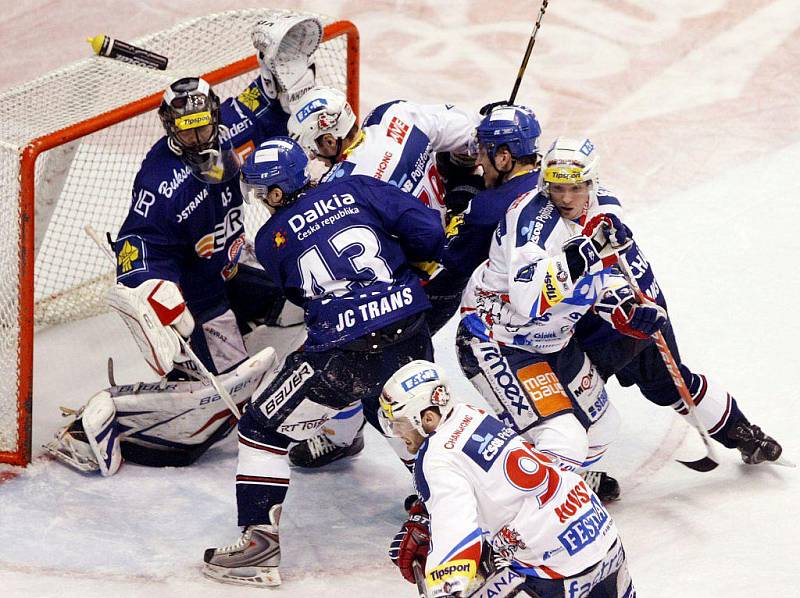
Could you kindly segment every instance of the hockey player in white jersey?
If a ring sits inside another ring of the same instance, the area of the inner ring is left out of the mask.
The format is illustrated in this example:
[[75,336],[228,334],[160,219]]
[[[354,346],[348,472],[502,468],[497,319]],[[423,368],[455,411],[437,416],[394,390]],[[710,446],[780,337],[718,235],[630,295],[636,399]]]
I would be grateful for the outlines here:
[[[389,433],[402,438],[410,452],[416,452],[415,485],[422,502],[394,540],[389,554],[409,581],[414,581],[413,564],[415,560],[424,566],[427,595],[434,598],[473,596],[527,595],[548,598],[582,597],[607,598],[636,596],[627,568],[625,553],[614,522],[594,492],[578,474],[560,469],[556,462],[492,415],[452,399],[443,370],[431,362],[415,361],[400,368],[385,385],[381,400],[381,416]],[[481,587],[481,563],[485,540],[497,557],[495,564],[506,567],[489,578],[502,581],[504,590],[514,585],[519,594],[502,594],[499,587]]]
[[[108,303],[122,315],[148,364],[162,380],[117,385],[110,374],[110,386],[91,397],[84,408],[64,412],[75,417],[45,448],[62,462],[83,471],[98,471],[106,477],[114,474],[124,460],[150,466],[188,466],[235,427],[236,419],[213,386],[201,376],[180,346],[178,335],[188,339],[200,364],[213,373],[239,407],[245,404],[256,387],[275,373],[277,357],[272,348],[263,348],[263,328],[256,333],[261,339],[247,347],[243,336],[254,322],[282,325],[302,322],[296,307],[287,308],[282,292],[269,281],[253,256],[249,261],[238,175],[240,159],[266,138],[286,133],[289,103],[314,84],[312,56],[322,37],[322,26],[317,18],[282,14],[254,24],[251,33],[261,69],[258,77],[238,96],[221,101],[206,80],[189,76],[173,82],[165,92],[158,112],[166,134],[149,150],[135,179],[129,211],[114,244],[118,282],[107,294]],[[281,332],[281,336],[300,337],[298,332]]]
[[[747,421],[733,398],[702,375],[693,374],[681,361],[666,310],[666,303],[651,268],[622,222],[620,201],[597,184],[597,151],[589,139],[558,139],[544,156],[538,191],[532,191],[513,203],[498,229],[488,262],[475,271],[462,304],[462,326],[459,336],[460,357],[464,370],[489,371],[481,365],[483,343],[494,342],[509,365],[508,357],[525,352],[560,358],[577,344],[591,359],[596,376],[605,379],[614,374],[625,387],[635,383],[649,401],[681,410],[681,399],[650,335],[661,329],[698,407],[698,416],[713,438],[729,448],[738,448],[747,463],[778,459],[781,450],[779,444]],[[619,252],[624,256],[646,296],[639,303],[615,264]],[[520,369],[514,366],[516,385],[522,395],[528,390]],[[575,442],[570,450],[582,453],[584,448]],[[592,405],[587,405],[583,415],[592,416]]]
[[[534,321],[523,313],[512,313],[515,306],[533,298],[527,283],[535,268],[516,267],[516,259],[530,266],[523,248],[535,231],[535,223],[522,216],[524,235],[509,234],[508,219],[531,195],[535,195],[540,174],[532,157],[537,156],[539,128],[532,111],[524,106],[494,106],[477,127],[478,157],[488,189],[476,195],[464,217],[466,224],[475,210],[475,222],[485,231],[495,218],[495,233],[488,236],[489,260],[479,266],[467,286],[462,303],[462,320],[457,336],[459,362],[465,374],[503,421],[567,468],[585,470],[598,461],[616,435],[620,417],[609,400],[602,380],[595,367],[569,336],[558,342],[561,328],[572,325],[581,315],[577,309],[570,309],[558,319],[551,312]],[[618,498],[619,487],[616,481],[601,471],[585,471],[586,478],[605,501]],[[451,242],[445,251],[444,264],[477,262],[469,242]],[[554,276],[567,274],[563,267]],[[520,276],[508,276],[519,269]],[[545,270],[535,270],[544,277]]]
[[[455,156],[467,152],[478,116],[449,105],[424,105],[402,100],[395,100],[379,105],[358,125],[355,114],[342,93],[333,88],[317,87],[301,97],[288,121],[289,132],[312,157],[320,158],[332,167],[321,179],[320,185],[352,175],[365,175],[387,182],[416,197],[440,215],[441,221],[445,225],[449,191],[462,199],[465,186],[457,184],[475,168],[473,163],[461,161]],[[293,464],[306,467],[319,467],[346,456],[354,455],[363,448],[363,437],[360,432],[364,417],[356,411],[331,421],[319,435],[291,448],[290,457]],[[419,273],[433,307],[427,318],[432,335],[457,311],[461,290],[448,279],[448,274],[436,263],[419,264]],[[438,173],[435,152],[441,153],[443,162],[448,167],[448,180],[453,186],[449,190]]]

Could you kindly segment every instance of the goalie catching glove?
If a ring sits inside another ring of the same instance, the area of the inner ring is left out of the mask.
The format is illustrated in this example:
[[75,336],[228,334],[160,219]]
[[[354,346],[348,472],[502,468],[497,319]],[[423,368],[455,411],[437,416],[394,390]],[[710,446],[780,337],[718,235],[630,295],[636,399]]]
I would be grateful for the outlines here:
[[312,58],[322,39],[323,29],[320,21],[316,18],[294,15],[279,15],[270,19],[257,22],[251,31],[252,44],[258,52],[258,60],[262,81],[268,97],[279,100],[284,111],[290,113],[290,106],[315,85],[315,68]]
[[146,362],[160,377],[173,369],[173,363],[181,352],[181,346],[177,334],[188,339],[194,328],[194,320],[186,305],[179,288],[174,282],[151,278],[133,289],[118,283],[106,293],[106,302],[118,312],[130,331]]
[[599,299],[592,309],[603,319],[609,322],[616,330],[625,335],[638,339],[646,339],[662,328],[667,322],[667,312],[660,306],[647,296],[641,294],[639,302],[630,286],[626,284],[618,287],[602,290]]
[[409,517],[395,536],[390,546],[389,556],[393,563],[399,567],[404,578],[411,583],[416,583],[412,564],[416,561],[424,568],[430,548],[430,518],[423,504],[415,495],[406,499]]

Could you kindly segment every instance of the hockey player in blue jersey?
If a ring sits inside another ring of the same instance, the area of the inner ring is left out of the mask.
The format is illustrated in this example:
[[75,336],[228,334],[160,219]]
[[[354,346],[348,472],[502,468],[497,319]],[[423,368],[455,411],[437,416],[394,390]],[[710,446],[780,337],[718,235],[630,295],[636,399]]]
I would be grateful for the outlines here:
[[256,391],[239,424],[239,459],[236,480],[238,523],[245,528],[240,540],[231,546],[206,550],[204,573],[217,580],[254,586],[279,584],[280,545],[277,538],[280,514],[289,485],[288,446],[313,436],[331,417],[362,404],[366,419],[378,429],[378,398],[383,384],[401,366],[415,359],[431,359],[432,347],[425,313],[431,306],[408,262],[438,259],[445,239],[438,216],[416,199],[393,186],[370,177],[350,176],[310,190],[307,158],[302,148],[289,138],[276,138],[261,145],[245,164],[241,175],[246,196],[258,199],[273,214],[256,236],[256,255],[270,277],[290,301],[304,309],[308,338],[302,349],[290,354],[276,377]]
[[[103,475],[113,475],[124,459],[147,465],[188,465],[233,428],[235,421],[212,386],[196,379],[195,366],[183,353],[174,332],[190,340],[193,353],[232,395],[235,402],[242,405],[275,364],[276,357],[270,348],[249,357],[242,336],[251,322],[288,323],[283,294],[252,257],[248,266],[242,199],[238,178],[240,159],[270,136],[285,134],[288,116],[283,107],[313,84],[313,69],[308,64],[323,32],[317,18],[279,16],[275,20],[256,23],[252,34],[262,72],[238,97],[221,102],[205,80],[195,77],[180,78],[167,88],[158,112],[166,134],[149,150],[134,181],[130,210],[113,245],[117,263],[117,285],[107,294],[108,303],[122,315],[149,365],[163,379],[161,383],[112,386],[94,396],[48,448],[59,459],[84,471],[100,470]],[[303,39],[289,54],[275,55],[282,39]]]
[[[468,185],[470,171],[474,169],[474,163],[454,163],[452,156],[467,152],[478,115],[450,105],[425,105],[403,100],[385,102],[374,108],[359,127],[353,111],[340,91],[326,87],[316,87],[300,98],[288,124],[289,132],[311,156],[316,156],[331,166],[319,184],[324,184],[354,175],[366,175],[389,183],[411,194],[437,213],[445,225],[451,197],[475,193],[474,185]],[[340,458],[354,454],[363,448],[363,437],[360,431],[364,418],[356,411],[349,417],[337,418],[312,438],[293,447],[289,453],[292,464],[305,467],[320,467]],[[432,306],[428,314],[428,323],[433,335],[457,312],[463,281],[454,279],[436,263],[415,264]],[[446,185],[439,173],[439,165],[447,169],[448,181]]]

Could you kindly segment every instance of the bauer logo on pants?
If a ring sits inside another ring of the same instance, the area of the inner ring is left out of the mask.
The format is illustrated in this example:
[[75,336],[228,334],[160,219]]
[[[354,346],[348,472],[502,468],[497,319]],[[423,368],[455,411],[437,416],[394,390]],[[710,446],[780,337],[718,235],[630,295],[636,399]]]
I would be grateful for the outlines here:
[[560,382],[548,363],[540,362],[525,367],[518,370],[517,375],[537,411],[541,417],[547,417],[572,408],[571,402]]
[[262,412],[269,418],[273,416],[286,401],[292,397],[302,385],[307,380],[313,376],[315,372],[309,363],[303,362],[289,376],[278,389],[269,396],[259,407]]

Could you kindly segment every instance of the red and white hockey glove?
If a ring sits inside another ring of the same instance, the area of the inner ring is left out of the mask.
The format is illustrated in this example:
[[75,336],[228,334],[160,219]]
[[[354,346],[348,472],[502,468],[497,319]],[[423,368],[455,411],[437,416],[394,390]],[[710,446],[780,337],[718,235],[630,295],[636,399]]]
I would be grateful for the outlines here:
[[390,546],[389,556],[393,563],[399,567],[404,578],[411,583],[416,583],[413,570],[413,562],[418,561],[424,570],[425,565],[430,546],[430,520],[424,505],[421,501],[417,500],[408,509],[409,517],[395,536]]
[[601,247],[608,241],[613,249],[618,252],[628,249],[633,243],[633,236],[631,231],[615,214],[603,213],[595,216],[586,223],[582,232],[584,236],[591,238]]
[[642,295],[638,304],[632,289],[627,285],[602,291],[600,298],[593,309],[599,316],[610,323],[616,330],[625,335],[639,339],[646,339],[650,337],[667,323],[668,317],[666,311],[649,297]]

